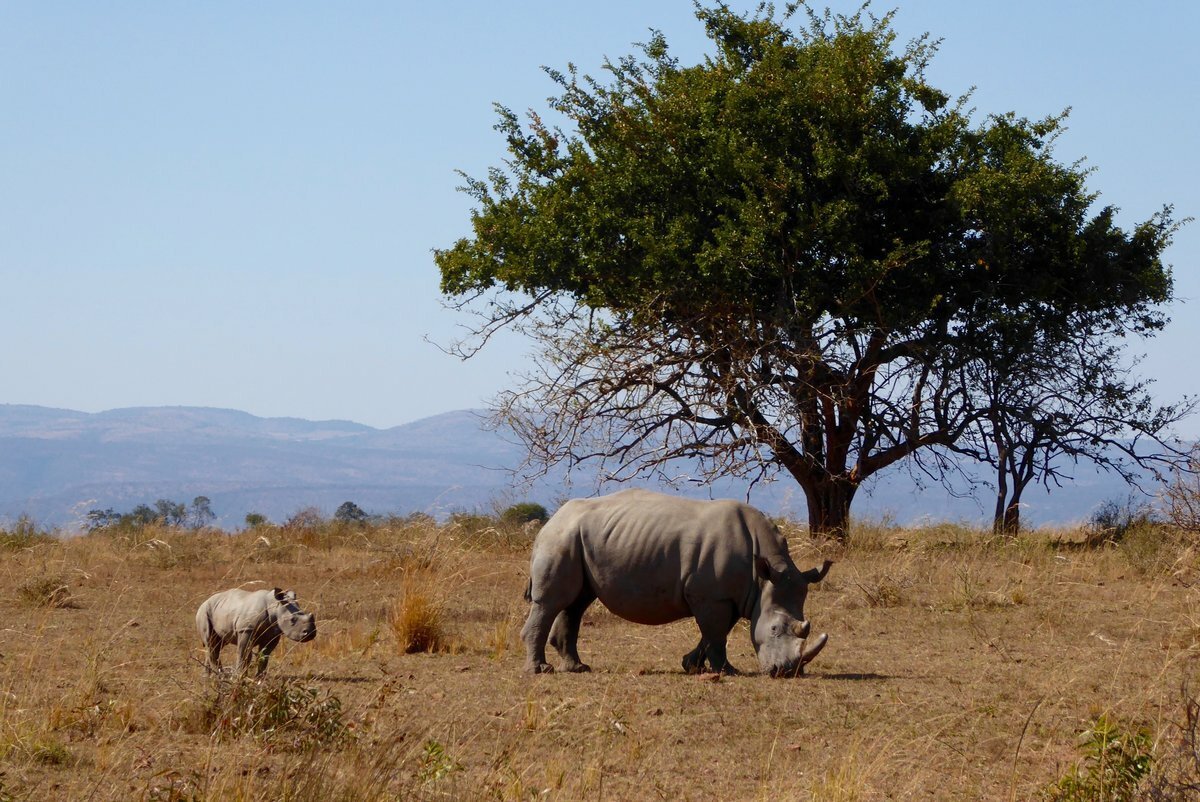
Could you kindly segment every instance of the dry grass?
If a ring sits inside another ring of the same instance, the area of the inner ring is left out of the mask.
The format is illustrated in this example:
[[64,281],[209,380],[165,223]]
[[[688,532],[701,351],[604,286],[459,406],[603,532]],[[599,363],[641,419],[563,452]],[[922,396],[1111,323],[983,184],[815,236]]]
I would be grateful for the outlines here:
[[[1009,543],[948,523],[910,530],[880,525],[857,528],[847,545],[814,541],[789,527],[794,554],[803,568],[828,557],[838,562],[809,598],[808,616],[831,643],[801,680],[773,680],[759,675],[744,622],[730,637],[730,659],[748,674],[736,677],[686,676],[678,659],[695,644],[693,622],[654,628],[627,624],[598,607],[585,618],[580,647],[593,674],[525,677],[520,639],[529,533],[496,528],[494,521],[458,521],[445,526],[399,519],[376,526],[335,528],[301,521],[237,535],[164,530],[30,542],[0,557],[0,799],[384,800],[404,799],[1032,799],[1040,796],[1080,761],[1079,736],[1100,717],[1151,735],[1171,788],[1187,784],[1200,714],[1183,687],[1200,688],[1200,556],[1174,532],[1131,535],[1117,545],[1082,548],[1080,532],[1042,532]],[[255,583],[294,588],[318,617],[319,637],[310,644],[282,643],[265,682],[236,685],[205,679],[192,617],[199,602],[218,589]],[[73,607],[48,602],[65,585]]]

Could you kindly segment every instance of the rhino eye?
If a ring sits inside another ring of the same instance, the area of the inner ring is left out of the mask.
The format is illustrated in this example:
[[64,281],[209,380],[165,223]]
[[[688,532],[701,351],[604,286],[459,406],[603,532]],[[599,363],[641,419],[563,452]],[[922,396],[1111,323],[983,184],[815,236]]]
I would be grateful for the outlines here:
[[770,628],[771,635],[778,635],[780,630],[778,623],[773,623]]

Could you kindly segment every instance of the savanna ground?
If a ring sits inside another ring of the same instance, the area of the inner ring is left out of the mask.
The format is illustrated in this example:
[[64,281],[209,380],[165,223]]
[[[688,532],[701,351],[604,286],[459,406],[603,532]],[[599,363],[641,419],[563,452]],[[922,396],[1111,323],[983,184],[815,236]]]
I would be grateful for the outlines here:
[[[362,526],[265,527],[233,535],[159,528],[54,539],[27,532],[0,534],[0,799],[255,800],[494,799],[1036,799],[1075,768],[1080,798],[1122,798],[1119,774],[1140,774],[1149,756],[1165,798],[1189,798],[1180,783],[1196,779],[1187,724],[1200,681],[1200,558],[1195,547],[1163,527],[1144,527],[1115,544],[1079,547],[1080,532],[1038,532],[1007,542],[952,524],[913,529],[875,525],[855,527],[847,544],[818,541],[785,524],[794,557],[803,569],[831,557],[837,564],[809,597],[807,615],[831,642],[801,679],[759,676],[745,621],[731,635],[730,657],[743,676],[684,675],[679,659],[697,640],[694,622],[655,628],[627,624],[595,605],[585,620],[580,649],[594,674],[525,676],[520,639],[530,535],[480,516],[445,525],[400,519]],[[294,588],[318,617],[318,638],[309,644],[282,643],[262,682],[205,679],[194,610],[212,592],[234,586]],[[1118,748],[1102,781],[1080,738],[1098,719],[1117,729]]]

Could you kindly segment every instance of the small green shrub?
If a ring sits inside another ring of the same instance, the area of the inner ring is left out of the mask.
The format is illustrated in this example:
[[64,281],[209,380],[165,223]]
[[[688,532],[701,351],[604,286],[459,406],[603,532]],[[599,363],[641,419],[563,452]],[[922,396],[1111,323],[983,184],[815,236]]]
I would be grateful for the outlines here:
[[1139,783],[1150,773],[1152,762],[1152,738],[1143,728],[1129,733],[1106,715],[1100,715],[1084,733],[1081,748],[1084,760],[1046,790],[1045,798],[1054,802],[1113,802],[1134,799]]
[[420,764],[417,771],[417,779],[422,782],[427,783],[435,782],[461,769],[460,764],[446,752],[444,747],[438,741],[430,739],[424,744]]

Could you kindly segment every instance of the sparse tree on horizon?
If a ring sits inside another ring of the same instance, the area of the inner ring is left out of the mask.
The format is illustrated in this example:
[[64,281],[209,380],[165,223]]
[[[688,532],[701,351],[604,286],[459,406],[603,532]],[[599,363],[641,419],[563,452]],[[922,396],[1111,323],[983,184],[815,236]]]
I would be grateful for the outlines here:
[[208,526],[217,517],[211,508],[211,500],[205,496],[196,496],[192,503],[189,515],[192,527],[198,529]]
[[345,501],[339,506],[334,515],[334,520],[345,523],[360,523],[365,521],[369,518],[368,514],[352,501]]

